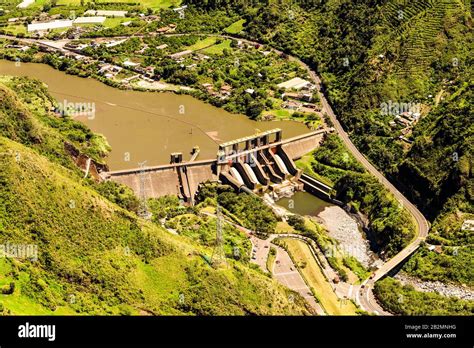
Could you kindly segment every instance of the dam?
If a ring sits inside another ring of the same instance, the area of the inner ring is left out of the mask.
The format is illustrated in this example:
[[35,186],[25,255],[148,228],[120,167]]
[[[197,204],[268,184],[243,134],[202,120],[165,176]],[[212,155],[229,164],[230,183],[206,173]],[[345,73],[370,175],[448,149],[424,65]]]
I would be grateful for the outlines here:
[[318,147],[323,139],[324,135],[331,130],[321,129],[286,139],[282,139],[282,130],[278,128],[219,144],[216,150],[216,158],[206,159],[199,159],[199,148],[195,147],[192,152],[192,158],[188,161],[183,161],[183,153],[171,153],[169,164],[156,166],[142,166],[138,168],[100,173],[104,180],[110,180],[130,187],[139,197],[156,198],[168,195],[175,195],[188,204],[193,205],[195,200],[195,196],[201,184],[207,182],[220,182],[232,186],[235,190],[258,194],[268,192],[275,198],[291,195],[296,191],[307,190],[314,194],[326,199],[330,197],[331,188],[304,174],[296,166],[294,161]]

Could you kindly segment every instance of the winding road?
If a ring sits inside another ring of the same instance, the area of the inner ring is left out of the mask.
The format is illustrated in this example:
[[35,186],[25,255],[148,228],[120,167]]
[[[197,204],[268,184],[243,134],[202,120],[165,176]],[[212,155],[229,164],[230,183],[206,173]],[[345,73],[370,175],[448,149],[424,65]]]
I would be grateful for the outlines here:
[[[409,201],[393,184],[388,181],[380,171],[376,169],[362,153],[354,145],[338,120],[332,108],[321,90],[321,81],[318,75],[306,64],[296,57],[286,54],[291,60],[296,62],[306,69],[317,88],[322,104],[322,112],[326,113],[333,124],[335,130],[347,148],[360,163],[364,166],[366,170],[380,181],[385,188],[391,192],[400,203],[404,207],[408,210],[417,226],[417,230],[416,237],[402,250],[396,255],[385,263],[370,276],[357,291],[355,296],[356,300],[363,309],[368,312],[380,315],[389,315],[390,313],[385,312],[376,301],[373,292],[374,283],[385,276],[419,248],[420,244],[426,239],[430,228],[430,224],[416,206]],[[59,43],[54,41],[19,38],[12,36],[4,35],[0,35],[1,39],[13,40],[29,44],[35,44],[57,50],[62,53],[69,52],[63,45],[69,40],[63,40]],[[192,35],[211,36],[239,40],[248,44],[264,46],[260,43],[229,35],[210,34],[202,33],[189,33],[185,34],[163,34],[166,36]],[[279,54],[284,54],[280,51],[272,48],[270,49]],[[123,37],[106,37],[110,39],[125,38]],[[73,53],[79,56],[81,54]]]
[[409,201],[381,172],[377,170],[361,152],[354,145],[338,120],[332,108],[324,95],[321,91],[321,81],[315,72],[307,65],[300,61],[300,64],[306,68],[314,82],[316,83],[319,95],[323,106],[322,111],[326,113],[330,119],[337,133],[348,149],[352,154],[364,167],[367,171],[379,180],[385,188],[389,190],[400,203],[411,215],[416,225],[417,231],[415,238],[401,251],[385,263],[371,275],[369,279],[362,284],[363,286],[360,290],[361,297],[360,302],[361,307],[368,312],[376,314],[389,314],[382,309],[375,299],[372,291],[376,281],[381,279],[417,250],[421,243],[427,238],[430,227],[430,224],[416,206]]

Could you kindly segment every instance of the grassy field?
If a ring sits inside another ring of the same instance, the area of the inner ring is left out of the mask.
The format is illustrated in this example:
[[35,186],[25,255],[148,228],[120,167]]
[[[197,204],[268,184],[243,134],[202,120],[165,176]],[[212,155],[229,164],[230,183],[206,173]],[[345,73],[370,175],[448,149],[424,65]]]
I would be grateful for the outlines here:
[[240,33],[243,29],[243,26],[245,22],[245,19],[238,20],[240,21],[235,22],[228,27],[224,30],[227,33],[232,34],[236,34]]
[[216,37],[208,37],[203,39],[202,39],[197,42],[194,44],[183,49],[184,50],[190,50],[195,51],[204,49],[214,45],[216,43],[217,39]]
[[104,23],[104,27],[108,28],[112,28],[117,26],[121,24],[122,23],[127,22],[133,20],[130,18],[107,18]]
[[313,168],[312,163],[315,162],[313,155],[313,153],[310,153],[305,155],[300,159],[295,162],[296,166],[300,169],[302,169],[305,173],[309,175],[330,186],[334,186],[334,183],[327,178],[320,175],[313,170]]
[[231,45],[232,40],[228,39],[229,40],[224,40],[224,41],[220,43],[207,48],[203,50],[203,53],[210,54],[219,55],[223,54],[224,49],[231,49],[230,45]]
[[16,35],[20,33],[27,34],[27,31],[25,26],[23,25],[10,25],[4,28],[9,34]]
[[353,303],[347,300],[344,304],[339,300],[324,276],[319,266],[315,260],[308,246],[304,242],[293,239],[282,239],[287,244],[288,250],[296,264],[306,263],[305,267],[299,269],[302,275],[310,287],[316,294],[326,312],[330,315],[356,315],[356,308]]
[[[273,271],[273,267],[275,262],[276,256],[276,249],[273,247],[271,247],[268,256],[266,264],[267,269],[271,274]],[[272,254],[273,253],[275,254]]]
[[275,233],[297,233],[297,231],[295,231],[295,229],[286,222],[282,221],[280,221],[279,223],[278,221],[276,228]]

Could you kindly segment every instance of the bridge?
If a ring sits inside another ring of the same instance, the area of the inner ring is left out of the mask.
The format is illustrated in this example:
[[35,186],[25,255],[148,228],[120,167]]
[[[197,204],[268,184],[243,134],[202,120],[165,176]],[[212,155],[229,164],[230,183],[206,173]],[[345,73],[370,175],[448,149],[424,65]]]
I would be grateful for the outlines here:
[[153,198],[169,195],[176,195],[192,206],[200,184],[207,182],[222,182],[230,185],[239,191],[258,193],[269,191],[277,195],[285,194],[285,192],[305,188],[311,189],[324,198],[330,198],[330,188],[325,185],[314,180],[304,179],[301,170],[297,169],[294,161],[318,147],[328,130],[324,129],[314,131],[284,140],[279,128],[220,144],[217,150],[216,158],[212,159],[198,160],[199,148],[194,148],[192,159],[188,161],[182,161],[182,153],[173,153],[169,164],[101,173],[103,180],[109,180],[129,186],[137,195]]

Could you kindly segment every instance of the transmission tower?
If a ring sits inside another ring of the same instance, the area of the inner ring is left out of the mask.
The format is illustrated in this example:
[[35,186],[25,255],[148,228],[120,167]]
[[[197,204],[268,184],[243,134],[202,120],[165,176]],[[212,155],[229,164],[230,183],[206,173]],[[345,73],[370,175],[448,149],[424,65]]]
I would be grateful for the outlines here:
[[143,218],[148,220],[151,219],[152,214],[149,212],[148,207],[146,193],[145,183],[146,177],[145,175],[146,161],[143,161],[145,162],[139,163],[140,170],[140,174],[139,175],[140,181],[139,198],[140,202],[138,211],[138,215]]
[[221,213],[221,209],[218,203],[216,209],[216,226],[217,224],[216,233],[216,242],[211,259],[211,263],[214,268],[218,268],[226,265],[226,260],[223,245],[224,247],[223,233],[223,229]]

